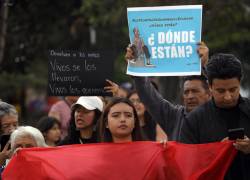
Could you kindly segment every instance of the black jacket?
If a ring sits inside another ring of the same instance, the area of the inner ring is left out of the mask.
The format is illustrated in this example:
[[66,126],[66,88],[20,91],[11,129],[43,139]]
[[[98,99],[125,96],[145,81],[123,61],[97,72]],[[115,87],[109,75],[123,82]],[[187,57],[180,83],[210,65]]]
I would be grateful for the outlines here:
[[168,139],[176,141],[179,140],[180,130],[186,115],[187,114],[185,110],[184,106],[179,105],[175,105],[163,98],[159,92],[154,88],[148,78],[142,77],[133,77],[135,83],[136,89],[141,100],[152,117],[152,119],[156,121],[168,135]]

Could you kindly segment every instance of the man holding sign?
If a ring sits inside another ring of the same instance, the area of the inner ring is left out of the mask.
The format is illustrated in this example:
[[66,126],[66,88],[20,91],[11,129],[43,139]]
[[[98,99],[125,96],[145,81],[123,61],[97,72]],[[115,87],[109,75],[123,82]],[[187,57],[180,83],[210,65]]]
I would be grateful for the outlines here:
[[[154,88],[148,78],[144,77],[135,77],[134,75],[133,79],[140,98],[143,103],[146,107],[146,108],[150,113],[152,117],[154,117],[163,129],[167,134],[169,140],[179,140],[180,132],[183,123],[185,119],[186,115],[198,106],[206,102],[210,99],[210,93],[207,82],[206,78],[203,76],[190,76],[185,78],[183,84],[183,94],[184,106],[180,105],[175,105],[170,102],[162,97],[160,93]],[[208,57],[208,48],[204,43],[200,43],[197,50],[200,57],[201,57],[201,61],[203,66],[207,63]],[[125,57],[126,61],[134,58],[133,52],[129,46]]]
[[[137,67],[132,67],[128,64],[127,74],[136,75],[134,76],[165,75],[191,75],[200,74],[201,69],[199,56],[201,59],[202,68],[207,63],[208,57],[208,47],[203,43],[198,43],[198,53],[195,51],[197,44],[200,40],[201,6],[176,6],[172,7],[162,7],[140,8],[128,8],[128,13],[129,31],[133,25],[145,31],[143,37],[147,37],[147,45],[151,52],[151,58],[153,63],[157,67],[144,69]],[[198,106],[204,103],[210,99],[210,94],[206,80],[206,78],[202,76],[192,76],[185,78],[183,86],[184,88],[183,94],[184,106],[176,105],[176,106],[166,100],[156,91],[147,78],[135,77],[133,78],[140,98],[150,113],[157,121],[168,135],[169,140],[179,140],[180,131],[186,115]],[[133,45],[129,45],[127,49],[126,58],[129,62],[129,59],[134,59],[136,55]],[[190,22],[197,20],[197,23],[194,25]],[[131,40],[134,37],[130,34]],[[151,33],[146,33],[146,29]]]

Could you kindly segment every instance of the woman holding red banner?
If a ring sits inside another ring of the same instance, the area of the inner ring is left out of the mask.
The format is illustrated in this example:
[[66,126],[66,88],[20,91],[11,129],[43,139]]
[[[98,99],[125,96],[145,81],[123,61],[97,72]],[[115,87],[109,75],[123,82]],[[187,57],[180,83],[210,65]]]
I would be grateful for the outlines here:
[[123,98],[115,98],[110,101],[110,102],[106,107],[103,113],[103,115],[99,123],[100,141],[103,142],[110,142],[119,143],[124,142],[141,141],[145,139],[142,135],[141,130],[139,123],[139,119],[137,115],[136,110],[132,103],[127,99]]

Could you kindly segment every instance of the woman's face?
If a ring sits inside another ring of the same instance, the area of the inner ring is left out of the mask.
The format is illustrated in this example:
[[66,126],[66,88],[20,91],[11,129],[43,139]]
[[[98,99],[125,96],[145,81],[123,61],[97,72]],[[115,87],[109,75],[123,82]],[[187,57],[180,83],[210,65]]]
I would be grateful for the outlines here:
[[1,119],[1,128],[2,134],[11,134],[16,128],[17,130],[18,124],[18,116],[14,115],[11,115],[8,114],[4,115]]
[[61,131],[59,126],[56,122],[51,129],[49,129],[45,135],[45,140],[48,141],[56,143],[57,142],[60,140],[61,132]]
[[125,103],[118,103],[111,107],[109,112],[108,115],[107,129],[108,127],[112,135],[112,137],[123,138],[130,136],[131,136],[133,130],[135,125],[135,119],[132,107]]
[[94,115],[95,117],[95,112],[93,110],[89,110],[81,106],[79,106],[75,111],[74,115],[75,123],[77,129],[84,129],[89,127],[93,125]]
[[139,117],[145,116],[144,115],[145,111],[145,107],[143,103],[141,102],[137,93],[135,93],[131,95],[129,99],[133,104],[136,110]]

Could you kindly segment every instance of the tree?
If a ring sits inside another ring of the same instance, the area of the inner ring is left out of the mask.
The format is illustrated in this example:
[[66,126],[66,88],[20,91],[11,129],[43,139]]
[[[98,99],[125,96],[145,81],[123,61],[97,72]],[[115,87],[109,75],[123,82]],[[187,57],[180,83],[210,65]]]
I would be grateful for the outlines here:
[[0,1],[0,13],[1,11],[0,18],[0,28],[1,26],[0,31],[0,65],[3,60],[4,54],[5,43],[7,27],[8,12],[9,8],[9,0],[2,0],[4,1]]

